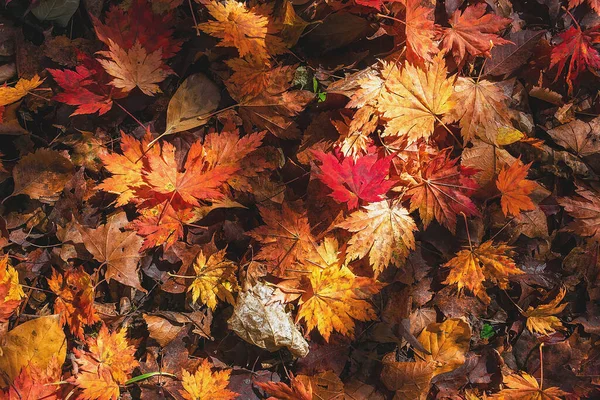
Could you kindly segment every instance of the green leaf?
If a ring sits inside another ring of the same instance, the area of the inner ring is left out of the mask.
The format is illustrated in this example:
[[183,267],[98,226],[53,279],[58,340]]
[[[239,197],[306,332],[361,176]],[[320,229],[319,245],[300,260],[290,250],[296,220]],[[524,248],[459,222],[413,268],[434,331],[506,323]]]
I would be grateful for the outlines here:
[[480,337],[483,339],[488,339],[494,336],[496,332],[492,326],[491,324],[485,323],[482,328],[480,332]]
[[137,376],[130,379],[125,382],[125,385],[129,385],[155,376],[165,376],[177,379],[177,376],[174,375],[169,373],[156,371]]

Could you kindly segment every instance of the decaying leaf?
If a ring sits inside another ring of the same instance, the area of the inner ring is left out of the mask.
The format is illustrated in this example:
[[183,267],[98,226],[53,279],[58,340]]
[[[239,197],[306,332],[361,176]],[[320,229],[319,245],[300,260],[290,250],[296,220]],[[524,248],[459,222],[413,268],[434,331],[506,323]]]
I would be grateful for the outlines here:
[[281,303],[269,303],[275,289],[263,283],[259,283],[248,291],[239,294],[232,316],[228,322],[228,326],[240,337],[250,343],[270,351],[276,351],[282,347],[287,347],[291,353],[299,357],[304,357],[309,351],[308,344]]

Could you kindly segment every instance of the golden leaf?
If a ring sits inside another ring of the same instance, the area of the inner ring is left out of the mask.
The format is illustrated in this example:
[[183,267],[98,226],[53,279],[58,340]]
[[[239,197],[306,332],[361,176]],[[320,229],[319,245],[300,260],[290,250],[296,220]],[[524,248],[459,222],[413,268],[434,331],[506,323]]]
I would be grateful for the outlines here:
[[564,328],[559,318],[554,315],[563,311],[567,304],[559,305],[566,293],[566,289],[562,287],[555,298],[547,304],[529,308],[524,314],[527,318],[526,325],[527,329],[532,332],[543,335],[548,335]]
[[213,373],[208,359],[204,359],[202,363],[198,368],[194,374],[192,374],[185,370],[182,371],[182,383],[184,390],[179,392],[186,400],[203,400],[207,399],[222,400],[231,400],[236,398],[239,394],[226,389],[230,378],[231,370],[225,370]]
[[406,136],[411,143],[421,138],[428,138],[433,132],[436,122],[442,122],[441,116],[451,111],[456,103],[452,100],[454,78],[448,79],[446,67],[442,52],[434,58],[432,63],[426,64],[425,69],[411,64],[406,64],[402,70],[395,63],[385,63],[380,75],[386,81],[378,103],[378,110],[387,121],[386,128],[381,136]]
[[457,368],[465,362],[465,353],[469,350],[469,346],[471,337],[471,329],[468,323],[461,319],[455,318],[448,319],[442,323],[433,323],[427,326],[421,333],[417,339],[430,354],[423,353],[416,349],[415,351],[419,357],[426,361],[433,362],[436,366],[433,376],[452,371]]
[[459,251],[454,258],[447,262],[444,266],[451,268],[450,273],[443,284],[457,284],[459,293],[465,288],[489,304],[490,299],[485,292],[483,282],[487,280],[496,284],[501,288],[507,288],[509,275],[524,274],[516,265],[512,259],[512,248],[504,244],[493,245],[491,240],[473,248]]
[[297,320],[305,319],[309,331],[317,328],[327,342],[334,329],[346,336],[353,337],[354,329],[354,320],[369,321],[376,318],[375,310],[370,303],[366,301],[369,296],[376,293],[381,289],[381,285],[376,281],[370,278],[358,277],[344,264],[340,265],[337,240],[333,238],[325,238],[322,244],[317,248],[318,255],[307,262],[312,265],[309,279],[311,290],[304,293],[301,299]]
[[503,377],[505,388],[498,393],[492,396],[492,398],[503,400],[561,400],[567,393],[556,387],[547,388],[542,390],[536,379],[532,376],[522,371],[520,374],[513,374]]
[[238,286],[235,273],[237,269],[236,265],[225,258],[225,248],[212,255],[207,258],[201,250],[197,256],[193,264],[196,277],[188,289],[192,294],[193,301],[195,302],[199,299],[210,308],[214,310],[217,304],[217,300],[226,301],[233,305],[234,301],[232,292],[237,290]]
[[410,216],[408,211],[399,202],[391,203],[387,201],[382,201],[367,205],[361,210],[356,211],[336,226],[354,233],[348,244],[347,261],[364,257],[367,253],[376,276],[380,273],[391,263],[397,265],[401,264],[408,255],[409,251],[415,249],[415,241],[413,233],[417,228],[414,221]]
[[31,79],[19,79],[19,80],[14,87],[4,86],[0,86],[0,107],[16,102],[28,94],[28,92],[36,88],[42,84],[43,80],[37,74]]

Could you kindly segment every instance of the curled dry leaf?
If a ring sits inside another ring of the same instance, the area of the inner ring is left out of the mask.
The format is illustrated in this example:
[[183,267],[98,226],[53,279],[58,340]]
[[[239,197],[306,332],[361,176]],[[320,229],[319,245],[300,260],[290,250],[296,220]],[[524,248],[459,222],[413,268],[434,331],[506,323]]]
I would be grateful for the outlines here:
[[562,330],[564,328],[559,318],[555,316],[563,311],[567,304],[560,304],[566,293],[566,289],[562,287],[556,297],[547,304],[540,305],[536,307],[529,307],[527,311],[524,312],[524,316],[527,317],[526,326],[529,331],[542,335],[548,335],[553,333],[557,330]]
[[304,357],[309,351],[308,344],[281,303],[270,303],[273,294],[275,289],[263,283],[259,283],[247,291],[239,294],[232,316],[228,321],[229,329],[233,330],[236,334],[247,342],[269,351],[276,351],[282,347],[287,347],[291,353],[299,357]]

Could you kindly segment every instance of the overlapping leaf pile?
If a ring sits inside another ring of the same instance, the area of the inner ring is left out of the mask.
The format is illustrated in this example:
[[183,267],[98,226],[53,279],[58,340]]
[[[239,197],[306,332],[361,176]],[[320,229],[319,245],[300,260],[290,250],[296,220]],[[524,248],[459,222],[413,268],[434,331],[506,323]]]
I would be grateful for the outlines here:
[[0,399],[222,399],[575,399],[600,397],[600,259],[600,52],[600,2],[589,0],[313,0],[283,1],[183,0],[5,0],[0,19],[0,225]]

